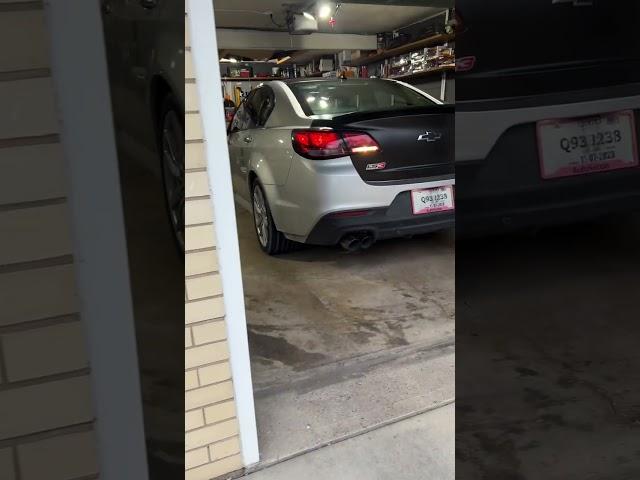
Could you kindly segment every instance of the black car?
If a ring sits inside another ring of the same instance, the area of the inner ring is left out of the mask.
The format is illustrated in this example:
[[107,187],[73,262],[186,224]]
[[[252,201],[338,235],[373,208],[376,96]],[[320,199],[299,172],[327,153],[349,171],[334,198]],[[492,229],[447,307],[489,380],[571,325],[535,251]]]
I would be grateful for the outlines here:
[[638,158],[638,137],[640,133],[640,36],[636,33],[640,19],[640,3],[620,0],[594,0],[490,1],[459,0],[456,4],[456,140],[457,232],[492,232],[580,220],[640,208],[640,166]]

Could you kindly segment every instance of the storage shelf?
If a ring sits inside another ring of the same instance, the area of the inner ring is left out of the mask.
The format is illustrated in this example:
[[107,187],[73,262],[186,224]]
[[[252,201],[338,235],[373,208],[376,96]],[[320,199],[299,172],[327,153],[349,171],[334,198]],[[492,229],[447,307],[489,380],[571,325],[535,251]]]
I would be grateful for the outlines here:
[[221,81],[231,81],[235,82],[248,81],[268,81],[281,80],[285,81],[291,79],[317,78],[322,78],[324,72],[314,72],[303,77],[293,77],[289,78],[281,77],[221,77]]
[[390,77],[388,77],[389,79],[400,80],[410,80],[424,78],[429,77],[433,75],[445,72],[454,71],[456,67],[453,65],[448,65],[424,71],[408,74]]
[[[402,80],[408,80],[429,77],[439,73],[454,71],[456,67],[453,65],[448,65],[424,71],[408,74],[390,77],[388,77],[389,79]],[[282,80],[286,82],[287,78],[273,77],[222,77],[221,80],[224,81],[238,82],[247,81],[267,81]],[[313,74],[303,77],[297,77],[302,79],[307,78],[322,78],[322,73],[317,72]],[[334,76],[329,78],[335,78]]]
[[276,77],[221,77],[222,82],[223,81],[232,81],[236,82],[249,81],[265,81],[280,80],[284,80],[284,78]]
[[355,67],[372,63],[423,48],[435,45],[442,44],[453,41],[455,37],[454,35],[442,34],[432,36],[398,47],[384,51],[381,53],[356,59],[346,65]]

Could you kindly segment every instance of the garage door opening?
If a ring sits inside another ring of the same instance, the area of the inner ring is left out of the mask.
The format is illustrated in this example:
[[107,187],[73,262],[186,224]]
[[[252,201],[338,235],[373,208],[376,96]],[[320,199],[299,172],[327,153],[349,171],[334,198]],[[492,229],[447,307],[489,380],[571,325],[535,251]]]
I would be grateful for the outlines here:
[[[214,3],[220,75],[225,109],[239,244],[261,468],[402,420],[416,417],[454,402],[454,234],[450,224],[444,223],[427,231],[416,227],[420,212],[412,203],[412,191],[428,190],[428,203],[437,195],[453,194],[453,168],[446,141],[455,99],[453,13],[443,2],[408,7],[407,2],[317,2],[284,6],[279,2],[223,0]],[[453,422],[425,452],[431,465],[441,465],[444,479],[453,471]],[[445,219],[450,205],[438,196],[439,205],[428,204],[426,214]],[[360,168],[340,159],[366,152],[375,157]],[[301,225],[321,221],[327,222],[318,242]],[[391,191],[390,198],[363,205],[367,194]],[[358,248],[339,242],[353,232]],[[427,150],[441,159],[430,165],[425,159]],[[415,133],[410,148],[400,141]],[[315,169],[313,181],[300,168]],[[371,240],[360,233],[370,228],[374,222]],[[451,451],[440,455],[437,447],[448,445]],[[335,137],[320,138],[322,132],[338,132]],[[356,181],[348,192],[346,177]],[[277,222],[286,235],[273,228]],[[324,216],[332,208],[338,215]],[[401,220],[387,225],[397,214]],[[340,125],[331,122],[340,115]],[[336,184],[324,183],[329,176]]]

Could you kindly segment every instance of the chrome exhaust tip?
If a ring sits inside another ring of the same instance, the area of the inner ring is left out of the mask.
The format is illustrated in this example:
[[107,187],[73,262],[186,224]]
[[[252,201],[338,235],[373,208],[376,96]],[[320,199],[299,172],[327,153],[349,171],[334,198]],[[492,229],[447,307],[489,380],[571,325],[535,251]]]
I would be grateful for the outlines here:
[[346,235],[340,242],[341,247],[345,250],[351,252],[358,251],[361,247],[361,240],[354,235]]
[[375,242],[375,240],[373,236],[369,234],[366,234],[360,241],[360,247],[363,249],[367,249],[371,247]]

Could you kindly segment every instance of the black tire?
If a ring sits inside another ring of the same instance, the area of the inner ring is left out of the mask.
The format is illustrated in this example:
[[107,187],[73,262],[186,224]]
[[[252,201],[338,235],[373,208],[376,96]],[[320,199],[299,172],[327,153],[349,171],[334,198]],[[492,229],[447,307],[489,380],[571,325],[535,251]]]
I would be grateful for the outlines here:
[[184,147],[184,116],[174,95],[168,94],[163,101],[158,122],[158,148],[160,156],[162,175],[162,180],[165,199],[165,205],[171,229],[179,254],[184,258],[185,244],[184,206],[185,202],[185,181],[184,172],[185,168]]
[[[276,228],[264,190],[258,180],[255,180],[252,185],[252,211],[253,221],[258,243],[261,249],[269,255],[276,255],[290,252],[295,248],[296,243],[288,239]],[[260,201],[260,196],[264,206],[263,210],[259,207]],[[264,221],[260,222],[259,218]],[[255,214],[258,210],[258,215]]]

